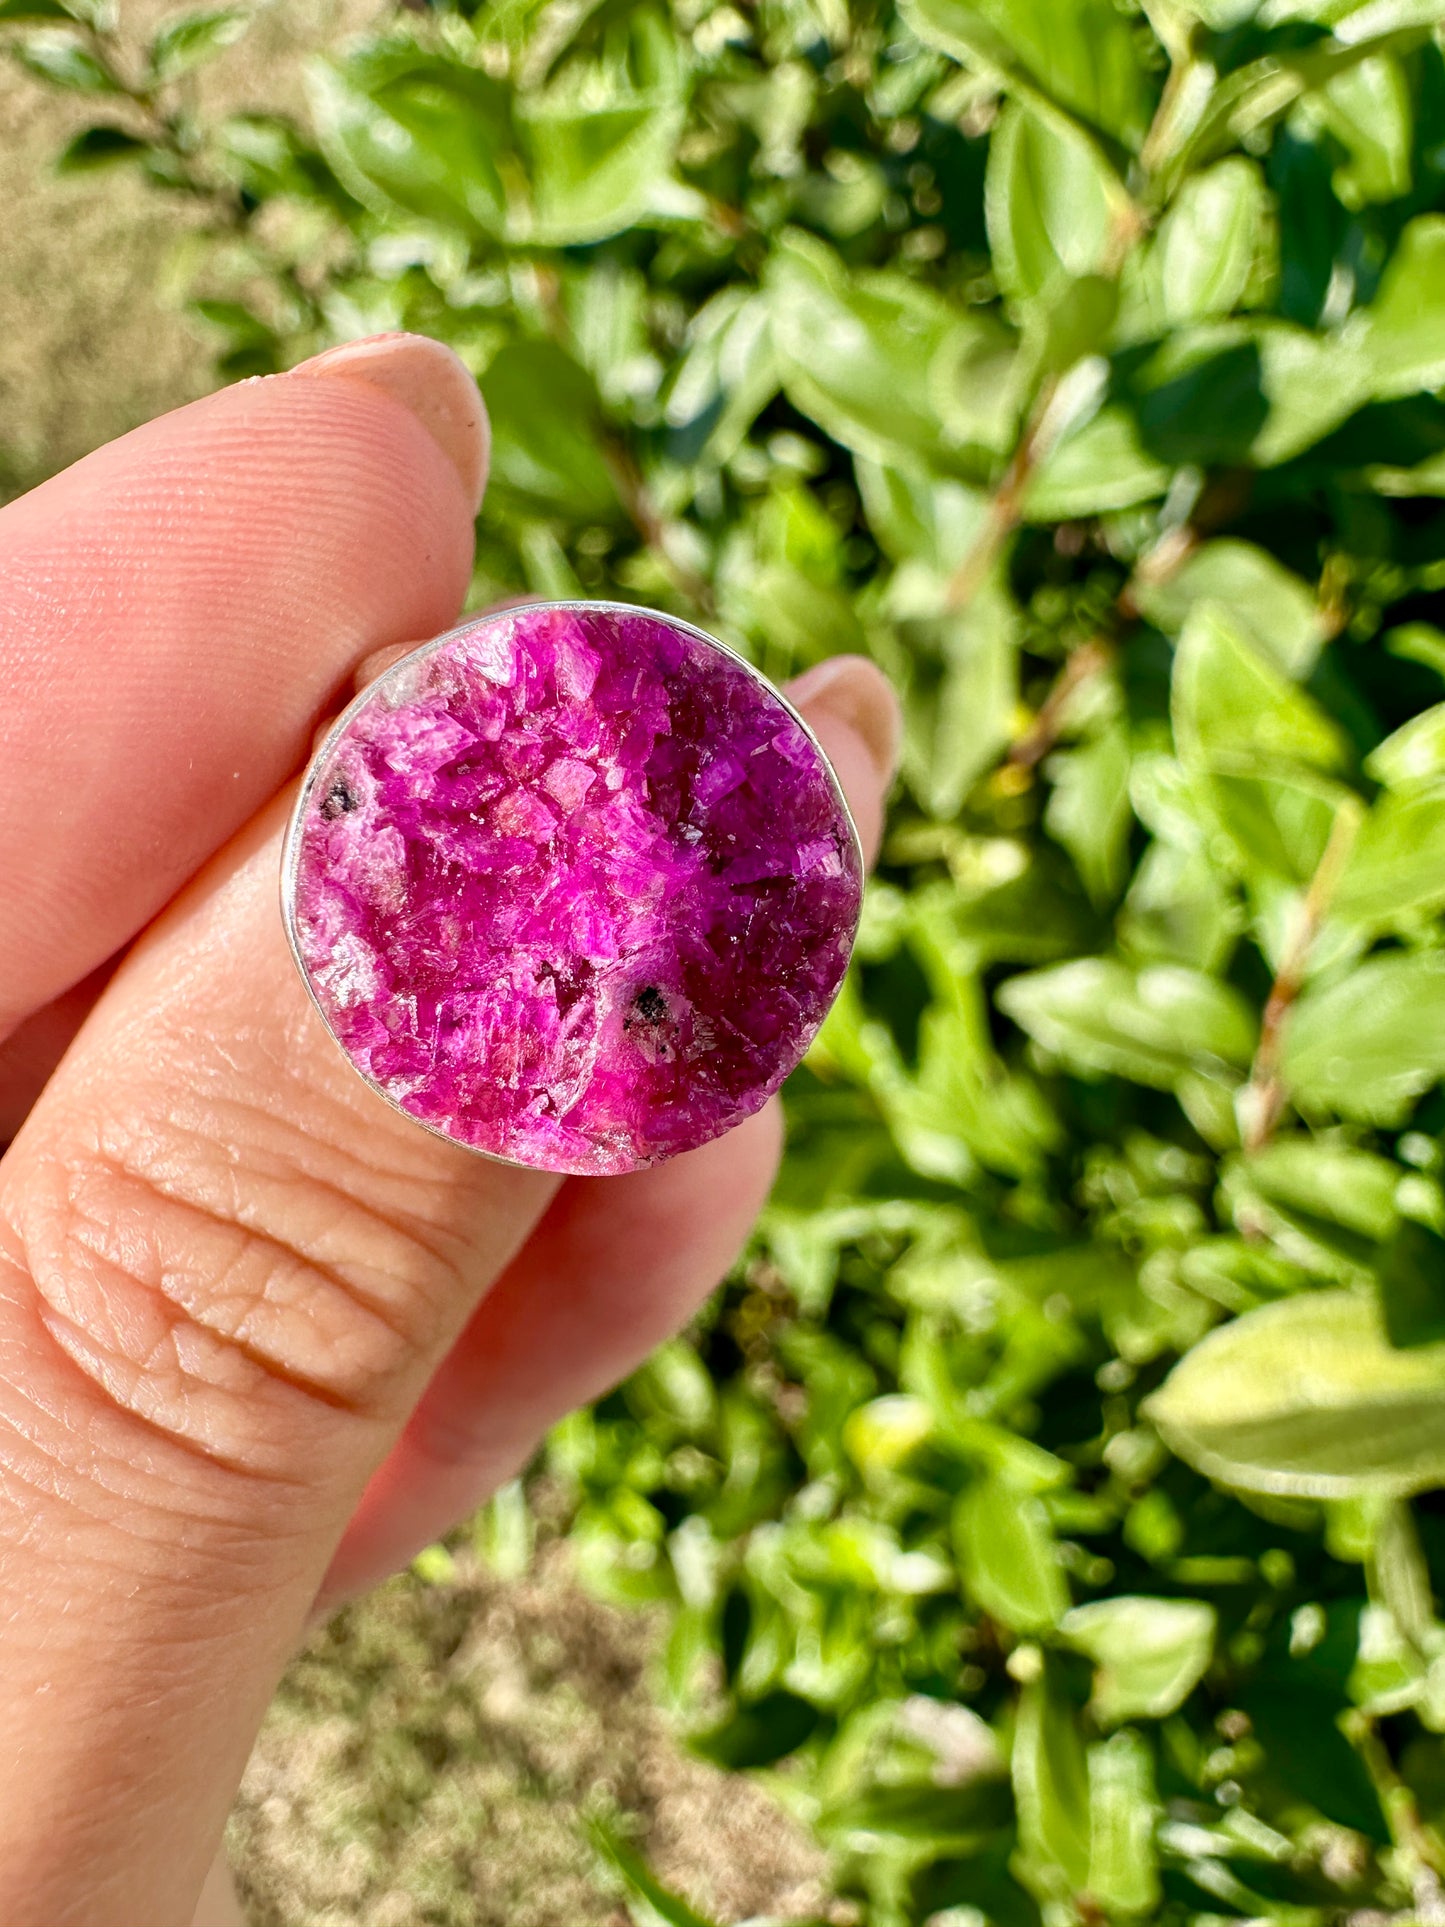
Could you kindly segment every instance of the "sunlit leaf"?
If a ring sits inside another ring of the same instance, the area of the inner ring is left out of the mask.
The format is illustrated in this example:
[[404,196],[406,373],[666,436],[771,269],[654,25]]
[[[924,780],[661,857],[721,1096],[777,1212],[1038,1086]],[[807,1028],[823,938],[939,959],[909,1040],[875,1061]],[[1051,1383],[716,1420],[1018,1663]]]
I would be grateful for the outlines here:
[[1379,400],[1439,386],[1445,379],[1445,346],[1439,328],[1440,305],[1445,299],[1445,215],[1421,215],[1406,226],[1393,252],[1374,302],[1361,318],[1358,339],[1370,394]]
[[1296,763],[1327,770],[1340,767],[1348,753],[1339,727],[1246,638],[1221,606],[1204,603],[1190,616],[1180,637],[1172,681],[1172,705],[1175,736],[1182,758],[1203,767],[1271,771]]
[[1265,188],[1257,164],[1236,156],[1186,180],[1161,224],[1155,245],[1163,311],[1170,324],[1180,324],[1229,313],[1239,301],[1250,279],[1264,214]]
[[981,63],[1018,91],[1037,95],[1093,123],[1110,138],[1137,147],[1150,121],[1152,86],[1140,58],[1139,42],[1128,19],[1105,0],[1083,0],[1065,10],[1041,0],[914,0],[905,11],[918,36],[966,60]]
[[1003,289],[1017,300],[1027,300],[1069,279],[1096,273],[1105,261],[1118,188],[1092,145],[1017,103],[1007,108],[991,138],[985,204],[995,269]]
[[1320,1497],[1418,1490],[1445,1480],[1445,1345],[1396,1350],[1387,1341],[1377,1306],[1367,1294],[1335,1290],[1305,1293],[1247,1313],[1203,1339],[1176,1368],[1148,1404],[1149,1415],[1172,1449],[1215,1480],[1257,1491]]
[[1137,591],[1139,606],[1148,619],[1173,636],[1179,636],[1197,603],[1211,602],[1226,611],[1232,628],[1242,632],[1292,680],[1304,679],[1312,668],[1325,635],[1326,622],[1311,588],[1261,547],[1232,538],[1219,538],[1200,545],[1176,571],[1157,583],[1146,578]]
[[999,1006],[1046,1050],[1085,1075],[1113,1074],[1168,1090],[1189,1070],[1202,1066],[1245,1067],[1252,1057],[1255,1039],[1254,1015],[1243,998],[1216,979],[1175,966],[1157,965],[1136,970],[1109,959],[1082,959],[1052,969],[1012,978],[998,991]]
[[1019,1698],[1012,1757],[1013,1780],[1021,1846],[1035,1866],[1041,1887],[1059,1893],[1082,1892],[1088,1879],[1091,1838],[1088,1763],[1077,1714],[1047,1665],[1024,1686]]
[[1156,1911],[1161,1896],[1155,1835],[1159,1811],[1151,1753],[1140,1735],[1127,1730],[1089,1748],[1090,1847],[1089,1892],[1115,1916],[1146,1916]]
[[1386,1126],[1402,1123],[1420,1096],[1445,1074],[1445,954],[1389,955],[1367,961],[1336,981],[1306,992],[1290,1017],[1284,1039],[1284,1070],[1291,1091],[1304,1107]]
[[834,437],[864,456],[887,462],[900,451],[928,454],[946,460],[950,445],[971,438],[1001,447],[1008,420],[993,401],[951,436],[938,408],[938,390],[945,377],[953,387],[964,382],[968,354],[991,360],[1002,352],[1006,340],[996,327],[956,313],[942,299],[916,282],[891,273],[850,279],[839,260],[812,237],[791,232],[771,256],[768,279],[773,340],[781,361],[783,384],[793,402]]
[[1063,1638],[1094,1662],[1096,1669],[1091,1707],[1106,1728],[1139,1718],[1159,1719],[1176,1710],[1202,1677],[1212,1657],[1216,1620],[1214,1608],[1199,1601],[1118,1595],[1070,1609],[1059,1624]]
[[235,43],[247,32],[253,17],[245,8],[229,7],[186,14],[166,20],[151,40],[148,50],[149,67],[155,80],[163,85],[204,64]]
[[62,90],[89,94],[118,94],[123,91],[115,75],[103,59],[90,49],[76,33],[42,28],[25,34],[10,42],[10,50],[17,61],[33,75]]
[[973,1481],[961,1496],[954,1511],[953,1527],[960,1565],[970,1597],[983,1610],[1017,1633],[1037,1633],[1057,1624],[1068,1605],[1068,1591],[1047,1516],[1039,1500],[996,1476]]

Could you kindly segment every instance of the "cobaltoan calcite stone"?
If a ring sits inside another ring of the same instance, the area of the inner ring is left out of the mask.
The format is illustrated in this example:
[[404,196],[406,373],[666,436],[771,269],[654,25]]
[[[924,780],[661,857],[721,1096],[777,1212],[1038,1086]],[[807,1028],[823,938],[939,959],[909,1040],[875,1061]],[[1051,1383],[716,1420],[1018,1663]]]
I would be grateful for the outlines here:
[[831,768],[810,733],[753,669],[693,629],[652,613],[605,604],[532,605],[469,623],[401,661],[356,699],[318,752],[294,817],[285,860],[288,923],[298,959],[324,1019],[353,1063],[387,1097],[422,1124],[480,1151],[545,1170],[592,1175],[628,1172],[708,1141],[759,1108],[799,1061],[840,986],[856,929],[863,885],[858,843]]

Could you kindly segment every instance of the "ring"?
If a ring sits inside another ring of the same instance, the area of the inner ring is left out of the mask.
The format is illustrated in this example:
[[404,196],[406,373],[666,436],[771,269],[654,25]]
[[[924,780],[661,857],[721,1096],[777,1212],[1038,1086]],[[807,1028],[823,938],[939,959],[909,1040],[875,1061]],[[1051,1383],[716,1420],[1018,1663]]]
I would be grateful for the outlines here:
[[840,989],[856,935],[863,890],[863,851],[837,776],[807,722],[751,663],[701,630],[673,617],[609,601],[528,604],[466,622],[397,661],[349,704],[312,756],[289,823],[282,857],[282,908],[289,942],[308,990],[337,1045],[376,1092],[415,1122],[451,1141],[514,1165],[583,1176],[631,1172],[706,1142],[758,1110],[800,1060]]

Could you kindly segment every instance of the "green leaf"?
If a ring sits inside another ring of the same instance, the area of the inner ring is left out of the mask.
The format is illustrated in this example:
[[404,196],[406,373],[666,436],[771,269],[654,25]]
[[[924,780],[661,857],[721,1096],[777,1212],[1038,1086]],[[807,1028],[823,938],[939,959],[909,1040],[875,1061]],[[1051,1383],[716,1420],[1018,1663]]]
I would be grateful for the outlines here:
[[1057,1625],[1069,1602],[1068,1591],[1047,1515],[1040,1500],[997,1477],[983,1477],[971,1483],[957,1501],[952,1522],[959,1563],[969,1595],[979,1607],[1012,1631],[1024,1634],[1042,1632]]
[[1387,399],[1437,388],[1445,382],[1445,342],[1439,320],[1445,301],[1445,215],[1422,215],[1408,223],[1394,249],[1374,301],[1360,319],[1358,343],[1369,395],[1377,399]]
[[1365,817],[1331,904],[1331,915],[1383,931],[1445,906],[1445,783],[1428,789],[1382,796]]
[[1024,496],[1024,518],[1033,524],[1061,521],[1125,509],[1163,496],[1171,483],[1172,467],[1149,452],[1142,442],[1135,414],[1125,407],[1109,405],[1060,439],[1040,464]]
[[465,233],[499,237],[507,227],[513,195],[505,185],[497,162],[515,149],[510,96],[502,83],[456,60],[425,54],[409,40],[378,41],[339,65],[317,62],[308,69],[312,109],[321,145],[341,180],[362,204],[384,214],[397,207]]
[[1017,697],[1018,655],[1018,614],[1001,592],[986,591],[977,595],[969,609],[940,623],[942,670],[931,736],[931,777],[928,794],[935,815],[944,819],[957,812],[976,779],[988,769],[1009,740]]
[[1136,962],[1176,962],[1211,975],[1222,971],[1244,920],[1206,852],[1156,840],[1149,846],[1135,873],[1117,923],[1120,945]]
[[493,492],[545,512],[570,514],[581,520],[608,521],[620,513],[616,485],[599,446],[597,396],[589,376],[563,349],[549,342],[523,342],[502,348],[485,371],[484,385],[492,427],[491,475]]
[[1106,908],[1116,900],[1126,878],[1127,843],[1134,818],[1129,797],[1130,747],[1126,728],[1117,724],[1107,727],[1081,748],[1058,753],[1050,759],[1047,772],[1053,785],[1045,813],[1046,830],[1071,854],[1090,898],[1097,907]]
[[1306,10],[1331,25],[1336,40],[1345,47],[1364,45],[1415,26],[1434,26],[1439,22],[1435,0],[1318,0],[1317,6]]
[[1437,1345],[1445,1340],[1445,1239],[1436,1227],[1408,1218],[1400,1218],[1394,1235],[1379,1259],[1379,1287],[1385,1327],[1391,1344],[1398,1347]]
[[73,136],[56,160],[56,171],[63,174],[87,172],[121,162],[144,159],[152,150],[149,142],[114,126],[97,125],[85,129]]
[[695,314],[688,331],[688,347],[677,365],[667,392],[664,415],[678,460],[685,461],[727,461],[779,387],[779,370],[770,330],[769,305],[763,296],[729,287]]
[[150,72],[156,82],[164,84],[196,69],[239,40],[251,25],[252,15],[241,7],[230,7],[187,14],[165,21],[149,43],[148,60]]
[[1289,1788],[1292,1797],[1314,1806],[1328,1819],[1382,1845],[1390,1838],[1377,1791],[1363,1760],[1336,1723],[1347,1708],[1342,1690],[1334,1683],[1289,1676],[1304,1670],[1291,1666],[1282,1676],[1258,1676],[1240,1697],[1263,1752],[1265,1772]]
[[12,22],[51,19],[65,20],[72,17],[68,9],[57,0],[0,0],[0,24]]
[[1093,1661],[1096,1669],[1091,1708],[1102,1726],[1111,1727],[1139,1718],[1160,1719],[1175,1711],[1200,1681],[1212,1657],[1216,1623],[1215,1608],[1201,1601],[1140,1597],[1121,1594],[1070,1609],[1060,1623],[1060,1633],[1067,1643]]
[[1021,1848],[1036,1869],[1041,1888],[1062,1895],[1084,1892],[1088,1881],[1091,1837],[1088,1761],[1078,1719],[1049,1661],[1044,1660],[1039,1676],[1026,1682],[1019,1697],[1012,1754],[1012,1774]]
[[1154,90],[1140,58],[1140,44],[1130,20],[1107,0],[1076,0],[1066,8],[1044,0],[913,0],[903,8],[906,19],[922,40],[999,77],[1015,94],[1049,103],[1090,122],[1111,139],[1137,149],[1152,119]]
[[694,1910],[680,1897],[663,1886],[643,1860],[611,1826],[594,1819],[585,1822],[587,1832],[600,1857],[622,1881],[628,1896],[628,1907],[636,1927],[717,1927]]
[[1293,913],[1293,893],[1310,882],[1319,866],[1341,811],[1358,808],[1352,792],[1302,770],[1281,775],[1235,775],[1215,769],[1203,771],[1196,781],[1196,799],[1203,819],[1218,832],[1210,848],[1211,859],[1244,883],[1260,940],[1274,965]]
[[628,9],[625,29],[608,37],[599,58],[568,61],[544,89],[519,88],[515,103],[515,125],[530,184],[529,205],[513,204],[508,225],[509,234],[541,246],[564,246],[597,241],[666,212],[696,216],[700,203],[671,178],[671,162],[686,110],[685,74],[678,38],[669,21],[652,6]]
[[[927,1844],[935,1849],[948,1843],[975,1847],[979,1836],[995,1833],[1009,1826],[1013,1808],[1010,1785],[1000,1766],[1000,1771],[972,1774],[960,1784],[906,1783],[873,1785],[859,1795],[825,1809],[818,1820],[820,1828],[828,1839],[857,1834],[865,1851],[876,1850],[876,1836],[882,1834]],[[943,1762],[945,1772],[953,1763]]]
[[[1025,334],[1024,357],[1035,377],[1064,374],[1086,357],[1100,357],[1113,329],[1118,310],[1118,283],[1113,277],[1103,274],[1090,274],[1053,284],[1049,299],[1036,305]],[[1096,404],[1092,395],[1083,414],[1092,420]],[[1102,392],[1102,370],[1100,366],[1098,392]]]
[[1389,1127],[1403,1123],[1419,1098],[1445,1074],[1445,954],[1392,954],[1364,962],[1344,977],[1305,992],[1290,1017],[1284,1034],[1283,1069],[1289,1089],[1301,1107]]
[[[1007,1071],[992,1048],[982,987],[971,974],[962,974],[920,1021],[917,1078],[901,1078],[893,1088],[878,1094],[895,1134],[912,1146],[916,1163],[928,1156],[923,1147],[928,1139],[934,1144],[933,1162],[940,1175],[965,1170],[973,1159],[987,1169],[1023,1176],[1039,1169],[1045,1153],[1057,1143],[1058,1132],[1052,1115],[1032,1079]],[[954,1139],[962,1142],[967,1158],[942,1149]]]
[[1269,772],[1294,762],[1330,771],[1344,765],[1349,751],[1340,727],[1255,647],[1220,605],[1206,603],[1195,607],[1181,634],[1174,662],[1171,709],[1177,748],[1185,765],[1240,773]]
[[1123,193],[1092,143],[1014,102],[1004,110],[991,136],[985,190],[985,209],[995,273],[1004,292],[1022,303],[1072,279],[1096,274],[1106,260],[1114,212]]
[[901,461],[885,465],[860,455],[854,457],[854,470],[871,533],[895,563],[920,562],[936,576],[945,578],[953,572],[976,539],[987,506],[983,492]]
[[819,1721],[818,1709],[796,1695],[779,1689],[757,1701],[737,1707],[722,1724],[688,1736],[689,1749],[727,1771],[743,1771],[767,1766],[795,1751],[814,1731]]
[[1445,702],[1420,712],[1377,746],[1364,761],[1365,772],[1374,780],[1393,790],[1404,791],[1445,778]]
[[905,1394],[891,1394],[863,1404],[850,1413],[843,1427],[843,1444],[849,1456],[867,1478],[886,1476],[899,1470],[931,1436],[935,1427],[925,1400]]
[[1334,190],[1347,208],[1392,201],[1408,194],[1411,188],[1414,115],[1409,84],[1399,60],[1388,57],[1366,59],[1336,75],[1315,97],[1314,104],[1324,126],[1350,156],[1334,173]]
[[[783,385],[792,403],[838,441],[869,459],[887,463],[902,454],[931,456],[944,465],[971,440],[1001,451],[1011,431],[1011,414],[998,406],[997,362],[1007,342],[995,323],[962,316],[934,292],[897,273],[850,275],[836,256],[817,239],[790,229],[771,253],[765,283]],[[983,366],[995,366],[992,404],[951,434],[939,405],[941,392],[962,387],[974,356]]]
[[1240,1313],[1304,1287],[1309,1281],[1308,1275],[1260,1242],[1220,1236],[1202,1240],[1184,1254],[1180,1264],[1181,1277],[1193,1288],[1231,1313]]
[[1274,466],[1302,454],[1352,414],[1372,393],[1365,345],[1357,330],[1324,337],[1270,315],[1201,323],[1170,336],[1131,371],[1128,380],[1146,447],[1160,458],[1179,464]]
[[1170,1089],[1190,1070],[1248,1066],[1255,1047],[1255,1018],[1247,1002],[1230,987],[1200,973],[1164,964],[1136,970],[1116,960],[1088,958],[1008,980],[997,993],[998,1006],[1046,1050],[1086,1076],[1118,1075],[1155,1088]]
[[124,91],[108,67],[74,34],[59,30],[41,29],[18,38],[9,45],[13,57],[32,74],[62,90],[93,94],[118,94]]
[[620,31],[606,37],[599,56],[565,61],[545,86],[517,89],[449,54],[431,53],[402,37],[377,40],[339,64],[312,66],[312,105],[322,145],[341,179],[362,202],[382,212],[393,205],[464,232],[533,245],[564,246],[600,240],[656,215],[697,214],[697,203],[670,176],[672,155],[685,107],[685,76],[675,37],[653,8],[632,9]]
[[1358,10],[1358,37],[1342,26],[1333,36],[1305,37],[1294,47],[1279,43],[1225,75],[1205,99],[1202,110],[1182,120],[1183,137],[1171,143],[1159,170],[1160,185],[1170,188],[1189,170],[1201,166],[1243,140],[1258,144],[1302,96],[1329,84],[1334,77],[1376,54],[1405,51],[1420,44],[1439,18],[1435,0],[1374,0]]
[[1236,1224],[1247,1237],[1268,1238],[1277,1253],[1314,1275],[1347,1283],[1367,1282],[1376,1248],[1393,1234],[1397,1221],[1395,1195],[1401,1172],[1395,1164],[1370,1152],[1335,1141],[1286,1136],[1241,1159],[1233,1160],[1224,1168],[1221,1194]]
[[1196,605],[1206,601],[1220,606],[1234,632],[1246,637],[1292,681],[1307,678],[1317,658],[1326,632],[1326,621],[1311,587],[1258,545],[1230,537],[1204,542],[1174,573],[1155,583],[1146,577],[1135,594],[1141,612],[1168,635],[1179,636]]
[[1145,1409],[1173,1451],[1213,1479],[1251,1491],[1336,1499],[1371,1492],[1409,1493],[1445,1481],[1445,1346],[1397,1350],[1389,1344],[1377,1306],[1367,1294],[1335,1290],[1305,1293],[1259,1308],[1208,1334],[1175,1368]]
[[1271,1203],[1315,1223],[1344,1227],[1371,1244],[1388,1238],[1396,1222],[1395,1191],[1401,1172],[1391,1160],[1340,1142],[1302,1137],[1279,1138],[1252,1154],[1240,1167],[1253,1190]]
[[[1381,645],[1386,652],[1403,660],[1419,663],[1445,679],[1445,633],[1431,624],[1417,621],[1405,623],[1392,628],[1381,639]],[[1391,782],[1391,777],[1382,774],[1377,780]]]
[[1125,1731],[1089,1748],[1090,1854],[1088,1885],[1089,1895],[1107,1910],[1109,1917],[1155,1915],[1161,1897],[1155,1836],[1159,1814],[1151,1753],[1141,1734]]
[[1162,307],[1168,323],[1174,325],[1226,315],[1239,303],[1250,281],[1266,206],[1265,186],[1257,164],[1238,155],[1186,180],[1161,222],[1155,246]]

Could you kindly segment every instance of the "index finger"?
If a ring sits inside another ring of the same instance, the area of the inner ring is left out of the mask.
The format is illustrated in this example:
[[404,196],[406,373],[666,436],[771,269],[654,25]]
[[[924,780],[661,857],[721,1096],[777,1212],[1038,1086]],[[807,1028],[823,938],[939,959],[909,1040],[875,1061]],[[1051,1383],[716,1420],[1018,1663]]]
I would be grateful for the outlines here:
[[335,351],[289,374],[241,384],[155,421],[99,451],[0,512],[0,683],[11,693],[0,711],[0,1036],[86,975],[143,927],[207,857],[248,820],[303,758],[316,720],[362,656],[383,645],[436,633],[455,618],[470,574],[473,520],[486,468],[486,418],[473,378],[449,348],[421,337],[391,335]]

